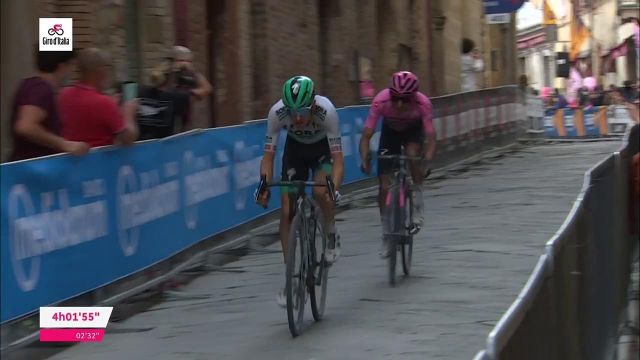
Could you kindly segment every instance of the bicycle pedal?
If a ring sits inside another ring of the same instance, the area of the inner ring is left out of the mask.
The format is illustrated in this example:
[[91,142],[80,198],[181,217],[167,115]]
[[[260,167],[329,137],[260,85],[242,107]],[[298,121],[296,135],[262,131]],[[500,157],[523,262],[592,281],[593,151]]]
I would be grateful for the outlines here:
[[407,231],[410,235],[414,235],[418,233],[421,229],[421,227],[416,225],[412,225],[408,227],[407,226]]

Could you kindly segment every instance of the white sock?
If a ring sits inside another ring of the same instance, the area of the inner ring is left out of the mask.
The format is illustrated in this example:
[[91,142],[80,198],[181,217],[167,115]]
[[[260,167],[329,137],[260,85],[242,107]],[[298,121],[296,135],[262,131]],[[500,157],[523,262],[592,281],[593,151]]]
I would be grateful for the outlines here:
[[413,206],[412,217],[412,222],[418,226],[422,226],[424,221],[423,211],[424,203],[423,195],[421,187],[416,185],[412,185],[412,202]]

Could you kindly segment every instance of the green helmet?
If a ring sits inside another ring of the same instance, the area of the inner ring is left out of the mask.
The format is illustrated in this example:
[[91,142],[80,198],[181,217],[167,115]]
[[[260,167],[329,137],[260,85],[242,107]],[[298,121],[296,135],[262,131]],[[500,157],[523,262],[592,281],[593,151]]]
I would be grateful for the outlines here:
[[283,87],[282,100],[285,106],[291,110],[295,110],[311,106],[314,99],[315,92],[314,91],[314,84],[312,80],[305,76],[294,76],[285,82]]

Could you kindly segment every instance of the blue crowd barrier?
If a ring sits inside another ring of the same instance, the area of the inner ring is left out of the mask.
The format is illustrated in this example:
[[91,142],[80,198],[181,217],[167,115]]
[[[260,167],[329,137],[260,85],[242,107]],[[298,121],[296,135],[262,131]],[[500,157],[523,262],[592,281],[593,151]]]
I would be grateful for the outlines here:
[[546,109],[544,114],[543,123],[545,134],[550,137],[556,137],[559,135],[554,123],[554,118],[556,111],[555,109]]
[[565,108],[564,110],[563,119],[567,137],[577,137],[578,133],[576,127],[574,123],[574,119],[576,111],[573,109]]
[[[603,107],[589,107],[579,110],[569,108],[557,109],[549,109],[545,110],[545,115],[543,120],[545,133],[548,137],[564,137],[568,138],[583,137],[598,137],[602,135],[606,135],[606,132],[601,134],[601,128],[597,122],[606,122],[606,115],[602,111]],[[562,126],[555,121],[556,115],[557,117],[562,110]],[[599,113],[601,117],[599,121],[598,118]]]
[[[98,149],[83,157],[64,155],[18,162],[2,164],[1,193],[1,311],[0,322],[4,323],[36,311],[41,307],[75,297],[147,268],[207,238],[263,215],[265,211],[253,203],[252,195],[259,178],[259,170],[266,127],[266,121],[255,121],[243,125],[195,131],[170,138],[139,143],[132,147]],[[345,184],[366,178],[359,170],[358,145],[368,106],[356,106],[339,109],[345,159]],[[272,209],[279,207],[277,188],[272,201]],[[280,156],[277,156],[275,175],[280,173]],[[285,135],[280,136],[279,152],[281,156]]]
[[584,118],[584,123],[585,127],[586,135],[592,137],[596,137],[600,135],[599,129],[596,123],[596,116],[600,110],[600,107],[591,107],[584,110],[583,114]]

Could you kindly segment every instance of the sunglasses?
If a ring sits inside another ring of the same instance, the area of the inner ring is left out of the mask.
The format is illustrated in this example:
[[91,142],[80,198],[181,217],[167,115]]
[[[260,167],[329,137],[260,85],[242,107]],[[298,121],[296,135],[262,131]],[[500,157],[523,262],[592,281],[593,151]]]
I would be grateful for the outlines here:
[[292,109],[287,109],[288,113],[292,116],[300,115],[301,116],[306,116],[310,114],[311,112],[311,107],[305,107],[303,108],[299,108],[294,110]]
[[402,97],[392,96],[391,98],[392,102],[401,102],[402,104],[406,104],[410,102],[412,100],[408,97]]

